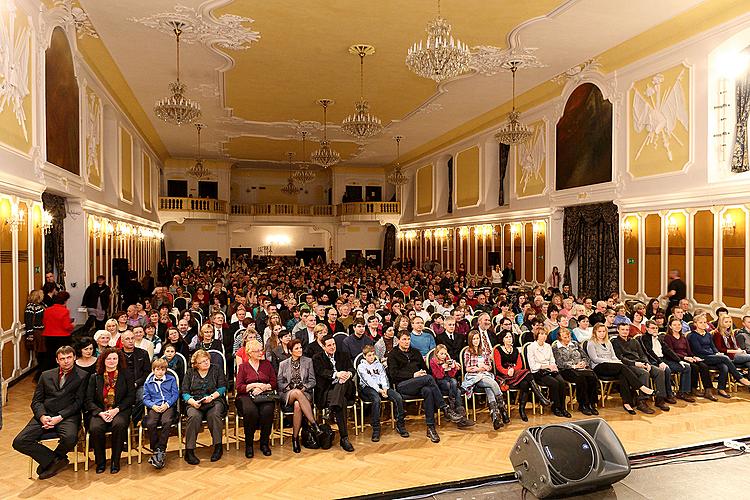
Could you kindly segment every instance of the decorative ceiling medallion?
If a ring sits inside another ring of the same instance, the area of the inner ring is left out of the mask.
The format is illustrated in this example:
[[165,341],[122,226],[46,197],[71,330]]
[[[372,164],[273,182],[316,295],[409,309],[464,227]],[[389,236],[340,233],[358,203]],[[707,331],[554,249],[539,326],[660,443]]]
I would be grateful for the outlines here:
[[496,46],[476,46],[472,48],[472,56],[470,64],[471,69],[479,73],[487,76],[491,76],[503,71],[509,71],[514,61],[525,68],[535,68],[547,67],[533,54],[538,48],[524,47],[515,47],[511,49],[495,47]]
[[79,6],[74,6],[72,0],[54,0],[53,9],[50,9],[49,14],[59,9],[60,18],[66,26],[72,25],[76,31],[78,38],[85,36],[90,36],[94,38],[100,38],[89,18],[87,13]]
[[260,38],[260,33],[244,25],[254,23],[253,19],[237,15],[225,14],[217,18],[202,13],[191,7],[176,5],[173,11],[154,14],[143,18],[130,18],[129,20],[157,30],[170,35],[173,31],[173,25],[176,21],[184,24],[182,40],[187,43],[201,43],[207,46],[215,45],[222,48],[234,50],[244,50],[250,47],[250,43],[257,42]]
[[435,112],[442,111],[445,107],[439,103],[434,102],[423,106],[418,109],[417,113],[426,115]]
[[565,85],[570,79],[579,79],[580,74],[591,71],[600,71],[601,65],[595,57],[571,68],[564,72],[552,78],[553,82],[559,85]]

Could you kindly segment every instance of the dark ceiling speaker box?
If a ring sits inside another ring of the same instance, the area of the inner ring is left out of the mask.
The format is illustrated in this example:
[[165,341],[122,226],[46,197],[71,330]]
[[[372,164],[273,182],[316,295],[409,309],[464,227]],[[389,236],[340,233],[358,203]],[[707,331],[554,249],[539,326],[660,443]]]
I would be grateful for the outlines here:
[[531,427],[522,432],[512,449],[509,457],[520,484],[539,498],[566,496],[605,487],[623,479],[630,473],[630,465],[628,457],[621,442],[607,422],[598,418],[560,424]]

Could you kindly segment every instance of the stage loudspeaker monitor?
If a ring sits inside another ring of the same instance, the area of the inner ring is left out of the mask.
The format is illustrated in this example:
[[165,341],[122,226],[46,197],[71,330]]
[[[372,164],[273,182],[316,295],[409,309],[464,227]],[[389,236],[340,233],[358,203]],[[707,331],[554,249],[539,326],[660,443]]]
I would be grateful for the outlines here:
[[511,451],[509,457],[520,484],[540,499],[552,496],[565,496],[610,485],[625,478],[630,472],[630,463],[622,444],[610,426],[603,419],[595,418],[560,424],[531,427],[522,432]]

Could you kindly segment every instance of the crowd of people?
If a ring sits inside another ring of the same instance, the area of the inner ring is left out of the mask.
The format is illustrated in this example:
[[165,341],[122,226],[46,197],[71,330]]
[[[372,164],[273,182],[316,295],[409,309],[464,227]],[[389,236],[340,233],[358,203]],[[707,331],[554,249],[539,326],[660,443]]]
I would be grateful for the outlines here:
[[[149,274],[139,283],[133,275],[116,299],[102,275],[88,287],[82,299],[90,318],[76,337],[66,304],[70,297],[48,277],[43,290],[31,291],[26,312],[27,343],[37,351],[41,369],[32,403],[33,418],[12,443],[15,449],[34,458],[41,479],[52,477],[68,465],[67,452],[73,449],[81,424],[90,432],[97,473],[106,471],[105,438],[111,433],[111,474],[120,471],[120,455],[131,423],[146,428],[152,453],[149,461],[157,470],[164,467],[171,428],[178,419],[184,419],[185,462],[197,466],[196,441],[205,421],[212,439],[211,462],[222,459],[225,416],[232,410],[243,420],[245,457],[253,458],[255,430],[260,430],[259,451],[271,456],[270,439],[277,408],[291,421],[293,451],[330,446],[335,422],[341,449],[354,452],[347,430],[351,408],[367,405],[373,443],[381,439],[381,403],[393,404],[396,433],[408,439],[406,404],[420,400],[428,439],[439,443],[436,414],[467,431],[477,423],[468,416],[465,402],[479,395],[485,399],[494,431],[511,423],[508,392],[516,394],[518,417],[526,423],[529,399],[549,408],[554,416],[570,419],[573,402],[584,416],[597,415],[602,382],[618,386],[624,412],[649,414],[668,411],[672,403],[729,398],[728,379],[750,387],[750,315],[737,330],[725,307],[710,312],[692,308],[679,275],[672,270],[668,294],[659,301],[621,303],[616,292],[604,300],[575,296],[553,271],[551,287],[518,285],[511,263],[479,281],[460,271],[420,270],[403,261],[386,268],[317,263],[302,265],[289,259],[239,259],[197,268],[191,262],[159,263],[156,281]],[[38,442],[51,433],[60,439],[55,451]],[[121,307],[112,315],[113,300]]]

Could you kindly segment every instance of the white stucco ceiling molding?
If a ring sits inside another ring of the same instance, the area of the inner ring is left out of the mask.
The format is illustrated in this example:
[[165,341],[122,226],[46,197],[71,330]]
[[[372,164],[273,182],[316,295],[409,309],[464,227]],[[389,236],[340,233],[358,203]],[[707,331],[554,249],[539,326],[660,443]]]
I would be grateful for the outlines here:
[[225,14],[217,18],[210,15],[210,11],[231,2],[227,0],[213,0],[203,4],[197,9],[177,4],[172,12],[163,12],[140,18],[130,18],[129,20],[170,35],[174,32],[173,22],[180,22],[184,24],[180,40],[188,44],[199,43],[211,48],[224,57],[229,58],[226,54],[215,49],[215,47],[233,50],[245,50],[260,39],[260,33],[245,25],[255,22],[251,18],[230,14]]
[[[40,11],[41,25],[47,28],[50,33],[57,26],[74,29],[79,39],[88,36],[95,38],[99,38],[98,34],[90,20],[87,13],[79,6],[73,4],[73,0],[55,0],[52,8],[47,8],[42,4]],[[42,32],[48,31],[43,29]]]
[[573,80],[576,83],[581,81],[584,74],[591,72],[601,72],[601,65],[597,58],[592,58],[570,68],[564,72],[559,74],[552,78],[553,82],[559,85],[566,85],[569,80]]

